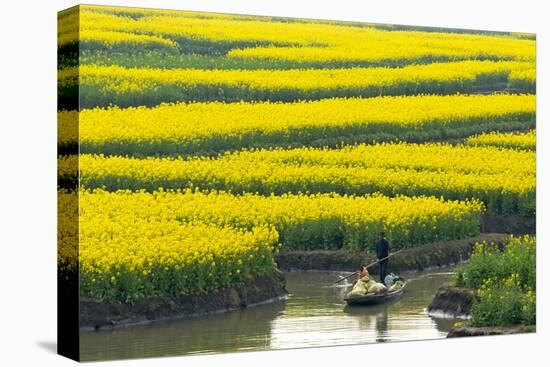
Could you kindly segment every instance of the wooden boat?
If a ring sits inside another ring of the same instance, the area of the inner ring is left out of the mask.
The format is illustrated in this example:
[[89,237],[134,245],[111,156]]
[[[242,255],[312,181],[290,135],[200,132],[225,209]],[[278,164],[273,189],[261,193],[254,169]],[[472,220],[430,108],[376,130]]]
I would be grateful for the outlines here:
[[348,305],[352,306],[365,306],[379,304],[389,302],[397,299],[401,297],[403,293],[407,283],[406,281],[401,288],[397,290],[390,292],[386,292],[375,294],[368,294],[364,296],[358,297],[346,298],[344,299]]

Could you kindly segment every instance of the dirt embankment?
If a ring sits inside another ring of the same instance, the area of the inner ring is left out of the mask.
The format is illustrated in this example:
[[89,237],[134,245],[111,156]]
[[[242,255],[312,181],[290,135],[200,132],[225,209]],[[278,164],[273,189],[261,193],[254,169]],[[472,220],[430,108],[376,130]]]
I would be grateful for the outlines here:
[[[451,265],[467,259],[474,243],[481,241],[493,241],[499,243],[504,241],[509,235],[498,233],[484,233],[480,235],[460,240],[436,242],[427,244],[413,248],[407,249],[394,256],[389,260],[388,271],[397,273],[404,271],[420,271],[427,268]],[[377,260],[374,254],[365,252],[355,252],[340,250],[332,251],[283,251],[275,256],[280,269],[288,271],[297,270],[321,270],[344,271],[355,271],[363,264],[368,264]],[[372,273],[378,273],[378,265],[368,269]]]
[[476,291],[464,288],[456,287],[453,284],[447,283],[442,286],[439,289],[431,303],[428,307],[427,310],[430,315],[455,318],[466,318],[470,315],[472,306],[476,298]]
[[246,282],[243,286],[213,291],[205,294],[189,295],[182,295],[176,298],[158,297],[151,297],[135,303],[116,303],[80,298],[80,328],[86,330],[117,327],[131,325],[148,323],[156,320],[177,319],[219,313],[234,310],[284,298],[288,295],[285,278],[278,270],[254,280]]
[[518,235],[525,234],[536,234],[536,216],[524,217],[516,215],[506,215],[486,214],[482,216],[481,225],[481,232],[488,233],[495,233],[518,234]]

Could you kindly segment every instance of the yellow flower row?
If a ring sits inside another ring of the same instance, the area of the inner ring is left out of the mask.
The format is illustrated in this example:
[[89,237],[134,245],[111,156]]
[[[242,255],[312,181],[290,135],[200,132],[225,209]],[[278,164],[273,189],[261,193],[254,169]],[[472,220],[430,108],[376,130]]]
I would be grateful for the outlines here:
[[[80,156],[81,184],[88,188],[104,187],[110,190],[125,189],[153,191],[161,187],[175,189],[197,186],[202,188],[229,190],[236,192],[256,192],[264,194],[295,192],[331,192],[359,195],[378,192],[391,196],[399,194],[408,195],[433,195],[453,199],[478,198],[486,204],[490,212],[533,214],[535,202],[535,153],[528,151],[504,150],[493,147],[479,147],[453,146],[442,144],[382,144],[371,146],[360,146],[335,150],[305,148],[301,149],[245,151],[226,155],[215,159],[200,157],[185,159],[154,158],[142,159],[115,156],[85,155]],[[72,174],[65,171],[64,166],[71,167],[63,158],[60,162],[60,172],[62,176]]]
[[98,50],[137,51],[139,50],[144,51],[151,49],[159,49],[173,53],[179,53],[179,45],[172,40],[157,36],[141,34],[96,30],[92,31],[84,29],[77,31],[63,34],[58,37],[58,46],[61,47],[79,43],[81,50]]
[[128,210],[136,220],[148,220],[162,217],[162,221],[202,222],[247,229],[271,225],[278,231],[281,244],[287,249],[330,249],[345,248],[349,250],[374,250],[374,245],[379,231],[385,230],[394,248],[408,247],[436,240],[464,238],[478,233],[480,217],[485,207],[479,201],[447,201],[432,197],[399,197],[391,198],[376,194],[369,196],[342,196],[334,194],[294,195],[289,194],[264,196],[252,194],[237,195],[221,192],[203,192],[187,189],[174,192],[156,191],[152,193],[127,191],[108,192],[97,188],[94,192],[83,190],[80,196],[82,211],[86,217],[90,207],[95,215],[111,217]]
[[323,144],[329,143],[333,145],[350,140],[374,141],[394,138],[407,139],[426,139],[477,133],[491,129],[507,129],[507,122],[513,122],[512,127],[533,127],[535,122],[535,95],[502,95],[476,95],[389,97],[334,99],[288,103],[220,103],[222,102],[163,105],[154,108],[140,107],[121,109],[116,107],[106,109],[98,108],[80,111],[61,111],[58,115],[60,137],[58,142],[62,145],[76,142],[79,127],[80,151],[84,153],[163,155],[192,154],[200,152],[229,150],[255,146],[277,146]]
[[[78,250],[79,242],[78,237],[79,195],[79,191],[60,189],[57,194],[58,216],[57,236],[58,244],[57,248],[58,254],[58,266],[68,271],[75,272],[77,268]],[[71,158],[71,163],[74,163],[74,158]]]
[[515,148],[531,150],[536,150],[536,130],[532,130],[525,133],[504,133],[494,132],[486,133],[468,138],[466,143],[473,146],[494,146],[506,148]]
[[[519,62],[463,61],[459,62],[407,66],[402,68],[372,68],[281,70],[218,70],[127,68],[115,66],[81,65],[79,69],[80,105],[86,108],[111,104],[121,106],[146,105],[155,105],[164,102],[220,100],[225,101],[256,100],[271,100],[288,101],[337,97],[394,95],[430,93],[447,94],[473,90],[474,86],[507,81],[510,72],[531,67],[531,63]],[[74,68],[62,69],[58,74],[60,91],[76,83]]]
[[404,197],[390,198],[379,195],[360,197],[341,196],[332,194],[265,196],[249,194],[237,196],[221,192],[206,193],[189,190],[174,192],[157,191],[153,193],[124,191],[110,192],[102,190],[73,192],[62,190],[57,193],[60,203],[59,264],[64,269],[74,270],[79,262],[81,294],[90,297],[126,301],[153,295],[176,295],[182,293],[195,293],[234,285],[246,279],[259,276],[274,268],[273,252],[279,250],[279,242],[289,249],[347,248],[353,250],[372,250],[378,231],[386,230],[396,249],[436,240],[460,238],[478,233],[480,216],[485,207],[478,201],[461,202],[425,197]]
[[[441,56],[474,58],[535,59],[535,41],[513,37],[502,36],[409,31],[391,32],[369,26],[326,21],[304,20],[281,21],[277,18],[185,12],[172,12],[161,10],[103,8],[88,6],[80,6],[80,24],[83,29],[115,31],[159,36],[177,40],[183,44],[187,41],[209,43],[214,46],[230,43],[232,47],[269,46],[265,48],[247,48],[235,51],[231,56],[256,58],[262,57],[300,60],[320,60],[329,62],[335,60],[357,60],[368,61],[394,58],[429,57],[437,57]],[[291,48],[285,47],[290,45],[303,47]],[[279,49],[275,45],[283,47]]]
[[534,93],[536,92],[536,67],[519,70],[514,70],[510,73],[509,78],[509,88],[512,90]]
[[229,51],[227,55],[232,58],[285,60],[301,63],[331,63],[340,62],[373,63],[417,62],[424,61],[476,59],[502,59],[534,60],[532,52],[527,45],[513,41],[517,46],[513,50],[501,48],[503,44],[510,43],[509,39],[501,38],[488,41],[479,39],[461,40],[436,38],[428,39],[422,37],[406,36],[400,35],[379,35],[371,40],[351,47],[347,44],[330,47],[282,47],[272,46],[241,48],[236,48]]
[[[195,222],[184,223],[174,218],[152,215],[137,215],[132,205],[117,205],[113,203],[95,201],[91,206],[85,194],[80,199],[80,214],[78,219],[80,287],[81,295],[96,298],[106,298],[111,300],[128,301],[153,295],[170,296],[181,294],[198,293],[236,285],[247,279],[254,278],[273,270],[275,266],[273,254],[278,248],[278,233],[271,227],[259,226],[246,230]],[[64,255],[75,255],[74,251],[62,248],[75,240],[65,231],[60,233],[60,265],[74,263],[74,258],[64,259]],[[74,224],[75,218],[70,210],[60,215],[60,227],[67,228]],[[143,206],[139,209],[147,211],[151,208]],[[139,205],[138,201],[130,200],[134,205]],[[73,193],[60,193],[62,195],[76,195]]]

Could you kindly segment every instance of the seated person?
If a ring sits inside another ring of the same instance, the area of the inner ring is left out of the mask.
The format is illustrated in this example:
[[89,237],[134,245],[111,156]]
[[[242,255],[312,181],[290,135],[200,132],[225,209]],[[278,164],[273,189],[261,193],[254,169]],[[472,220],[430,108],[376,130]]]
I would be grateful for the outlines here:
[[368,293],[380,293],[388,289],[382,284],[375,281],[370,275],[367,268],[363,265],[358,272],[357,282],[354,285],[353,289],[348,293],[347,297],[358,297],[366,295]]
[[362,265],[360,270],[358,272],[357,281],[366,276],[370,276],[369,272],[366,266],[364,265]]

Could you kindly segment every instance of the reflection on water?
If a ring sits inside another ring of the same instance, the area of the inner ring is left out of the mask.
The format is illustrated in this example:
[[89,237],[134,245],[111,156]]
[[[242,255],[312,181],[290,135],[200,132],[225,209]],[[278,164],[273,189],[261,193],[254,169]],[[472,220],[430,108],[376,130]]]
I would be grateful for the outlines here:
[[350,289],[350,282],[335,286],[329,285],[339,278],[340,274],[332,272],[298,272],[286,273],[290,295],[288,300],[223,314],[184,320],[158,322],[153,324],[106,331],[84,331],[80,332],[82,360],[93,360],[130,358],[252,350],[279,349],[425,339],[444,338],[455,320],[430,318],[424,311],[440,285],[453,277],[452,273],[439,271],[411,274],[407,277],[409,282],[402,298],[391,303],[366,307],[346,307],[343,298]]

